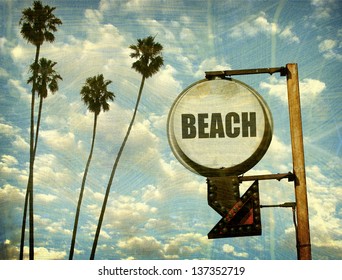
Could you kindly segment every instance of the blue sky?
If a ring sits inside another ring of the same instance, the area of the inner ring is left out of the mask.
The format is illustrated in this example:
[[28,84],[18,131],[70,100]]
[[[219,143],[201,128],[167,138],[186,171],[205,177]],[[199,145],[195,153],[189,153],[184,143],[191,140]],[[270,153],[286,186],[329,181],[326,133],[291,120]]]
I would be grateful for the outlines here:
[[[177,161],[169,146],[166,131],[167,116],[174,100],[189,85],[204,78],[204,71],[274,67],[284,66],[288,63],[298,63],[302,109],[311,237],[313,259],[342,259],[341,103],[342,99],[340,81],[342,54],[341,2],[337,0],[275,1],[196,1],[130,0],[75,1],[49,0],[42,3],[57,7],[54,14],[63,20],[53,44],[42,45],[41,56],[57,62],[56,69],[63,78],[59,91],[45,99],[35,167],[35,259],[68,259],[74,216],[83,173],[90,147],[93,118],[81,101],[79,92],[86,78],[101,73],[113,83],[108,87],[116,96],[109,112],[100,114],[94,153],[85,190],[76,245],[75,259],[88,259],[100,209],[111,168],[131,118],[141,78],[131,67],[132,61],[128,46],[136,43],[136,39],[152,35],[163,45],[164,68],[146,82],[136,121],[115,176],[95,259],[267,259],[297,259],[291,208],[265,208],[261,210],[263,232],[261,236],[208,240],[207,234],[221,217],[207,204],[206,179],[187,170]],[[32,1],[0,0],[1,17],[0,40],[0,259],[18,259],[21,223],[28,174],[29,138],[30,86],[26,84],[28,69],[34,58],[35,48],[21,38],[18,23],[23,9],[32,5]],[[278,74],[235,77],[259,92],[268,104],[273,115],[274,131],[272,142],[263,159],[245,175],[292,172],[292,164],[287,101],[286,79]],[[293,184],[285,181],[260,181],[260,204],[277,204],[294,200]],[[28,256],[27,240],[24,257]],[[249,186],[243,183],[241,190]]]

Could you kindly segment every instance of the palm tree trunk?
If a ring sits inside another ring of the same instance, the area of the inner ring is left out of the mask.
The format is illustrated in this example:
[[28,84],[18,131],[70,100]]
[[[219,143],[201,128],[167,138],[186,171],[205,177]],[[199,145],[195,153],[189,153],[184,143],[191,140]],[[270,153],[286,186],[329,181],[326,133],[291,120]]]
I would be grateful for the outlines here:
[[42,112],[43,98],[44,97],[40,96],[39,108],[38,111],[37,122],[36,129],[35,142],[34,146],[33,155],[34,159],[35,159],[37,147],[39,131],[40,127],[41,115]]
[[95,140],[96,131],[97,123],[97,118],[98,114],[94,112],[94,121],[93,132],[91,148],[87,162],[82,181],[82,183],[78,202],[74,224],[73,232],[70,250],[69,256],[69,260],[73,259],[75,243],[76,239],[77,230],[79,218],[80,210],[82,202],[85,185],[87,175],[91,160],[92,157]]
[[143,75],[135,107],[131,122],[126,133],[126,135],[123,141],[113,166],[109,181],[107,187],[102,207],[98,223],[97,228],[94,239],[91,253],[90,258],[90,260],[94,260],[95,255],[99,236],[105,212],[110,190],[116,170],[121,156],[127,141],[134,122],[136,115],[138,107],[140,101],[145,80],[145,76]]
[[27,210],[28,206],[29,190],[29,183],[27,183],[27,187],[25,197],[24,208],[23,217],[22,226],[21,237],[20,250],[19,259],[22,260],[23,260],[24,246],[25,236],[26,224]]
[[[30,184],[28,183],[25,197],[24,210],[23,216],[22,231],[21,239],[20,254],[19,259],[22,260],[23,258],[23,253],[24,243],[25,233],[26,223],[27,211],[29,195],[29,188]],[[44,98],[40,97],[40,101],[38,113],[37,123],[35,141],[33,152],[33,156],[35,159],[36,153],[38,139],[38,136],[40,124],[41,116],[42,109],[43,99]]]
[[[26,224],[27,208],[29,203],[29,259],[32,260],[34,259],[34,228],[33,205],[33,168],[35,156],[34,151],[35,151],[34,146],[34,114],[35,96],[36,78],[37,74],[37,70],[35,69],[33,74],[34,78],[31,93],[31,114],[30,119],[31,117],[30,124],[30,158],[29,171],[29,175],[26,193],[25,198],[24,211],[23,216],[21,237],[20,252],[19,259],[23,260],[23,254],[25,235]],[[40,45],[37,45],[36,49],[35,60],[35,65],[37,65],[39,58],[40,49]]]

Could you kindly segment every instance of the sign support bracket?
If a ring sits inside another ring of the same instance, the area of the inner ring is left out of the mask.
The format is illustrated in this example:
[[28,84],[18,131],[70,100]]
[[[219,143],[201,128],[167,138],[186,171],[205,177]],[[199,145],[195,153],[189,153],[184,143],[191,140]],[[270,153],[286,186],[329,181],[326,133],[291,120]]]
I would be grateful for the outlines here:
[[295,230],[296,241],[297,255],[299,259],[300,253],[300,247],[304,247],[304,246],[299,244],[298,235],[298,227],[296,219],[296,202],[284,202],[286,203],[275,205],[260,205],[260,208],[278,207],[287,208],[292,208],[293,217],[293,221]]
[[261,175],[243,176],[238,176],[239,182],[247,181],[264,180],[269,180],[274,179],[279,181],[283,179],[287,178],[289,182],[294,181],[294,175],[291,171],[287,173],[269,174],[265,175]]
[[262,74],[269,74],[271,75],[275,73],[279,72],[281,76],[285,76],[287,75],[287,71],[286,67],[277,67],[273,68],[264,68],[252,69],[232,70],[213,71],[209,71],[205,72],[205,78],[209,80],[213,79],[217,77],[224,78],[228,76],[229,77],[235,75],[241,75]]

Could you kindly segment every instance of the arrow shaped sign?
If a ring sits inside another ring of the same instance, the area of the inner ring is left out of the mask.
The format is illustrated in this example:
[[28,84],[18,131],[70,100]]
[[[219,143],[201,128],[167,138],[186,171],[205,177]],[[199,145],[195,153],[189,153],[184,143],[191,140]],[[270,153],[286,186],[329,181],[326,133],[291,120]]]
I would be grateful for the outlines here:
[[[228,177],[224,179],[220,176],[215,178],[208,178],[208,204],[223,217],[208,234],[208,239],[232,237],[245,236],[261,235],[260,202],[258,181],[255,181],[240,198],[239,194],[239,182],[237,177]],[[225,180],[225,184],[223,184],[221,180]],[[228,194],[230,197],[226,198]]]

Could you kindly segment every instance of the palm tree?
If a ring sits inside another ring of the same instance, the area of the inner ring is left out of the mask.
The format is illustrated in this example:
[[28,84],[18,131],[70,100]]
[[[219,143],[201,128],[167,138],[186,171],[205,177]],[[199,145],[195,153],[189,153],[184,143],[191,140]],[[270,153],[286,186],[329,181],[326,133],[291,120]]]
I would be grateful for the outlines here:
[[141,98],[142,92],[144,85],[146,79],[153,76],[162,67],[164,62],[161,53],[163,48],[161,44],[154,41],[155,37],[150,36],[143,39],[137,39],[137,45],[132,45],[128,47],[134,51],[130,54],[131,58],[136,58],[137,60],[132,64],[132,68],[142,75],[142,78],[138,95],[133,115],[124,139],[120,148],[118,154],[114,163],[106,191],[100,215],[93,243],[90,259],[93,260],[95,256],[96,249],[100,232],[111,187],[116,170],[121,156],[127,141],[135,119],[139,103]]
[[[62,80],[62,77],[53,69],[57,62],[53,62],[45,58],[41,58],[38,64],[31,64],[30,69],[31,73],[36,73],[36,79],[34,83],[34,74],[29,78],[27,82],[30,83],[35,84],[35,91],[37,91],[40,99],[38,113],[36,131],[34,149],[33,153],[35,158],[36,152],[40,125],[42,109],[43,101],[48,95],[48,89],[53,95],[59,89],[58,84],[58,80]],[[39,69],[34,69],[37,67]]]
[[[61,25],[62,21],[53,14],[55,7],[45,6],[42,5],[41,1],[33,1],[33,8],[27,8],[22,11],[22,16],[19,22],[21,26],[21,30],[20,32],[25,40],[34,45],[36,49],[34,64],[37,65],[39,60],[40,48],[44,41],[53,42],[55,38],[53,32],[57,31],[57,25]],[[29,198],[29,225],[30,229],[29,233],[29,257],[32,261],[34,258],[34,229],[33,206],[33,168],[35,156],[34,151],[34,107],[37,70],[33,71],[33,84],[31,92],[30,136],[30,152],[29,175],[25,199],[25,205],[26,205]],[[19,259],[23,259],[23,253],[25,234],[26,223],[27,207],[25,206],[23,216],[20,251]],[[38,67],[34,68],[38,70]]]
[[86,83],[82,88],[80,93],[82,99],[87,106],[89,111],[94,112],[94,122],[92,140],[91,147],[84,173],[78,202],[75,219],[72,238],[69,256],[69,260],[73,259],[74,250],[77,231],[79,217],[85,184],[87,175],[93,152],[94,147],[98,115],[99,115],[102,109],[104,112],[109,110],[110,107],[107,101],[110,100],[114,101],[115,94],[107,90],[107,86],[112,82],[109,80],[105,80],[102,74],[96,76],[92,77],[86,79]]
[[[45,58],[41,58],[37,64],[33,63],[30,67],[30,71],[36,74],[36,80],[33,75],[28,79],[27,83],[31,83],[34,84],[34,91],[37,91],[40,98],[37,121],[36,129],[35,140],[33,151],[33,159],[35,158],[37,147],[38,139],[41,117],[43,101],[48,95],[48,89],[53,95],[58,89],[58,79],[62,80],[62,77],[52,68],[58,63],[50,61]],[[22,247],[23,245],[26,216],[27,207],[28,203],[29,192],[27,191],[25,196],[24,215],[22,238]],[[23,255],[23,248],[21,248],[20,255],[21,259]]]

